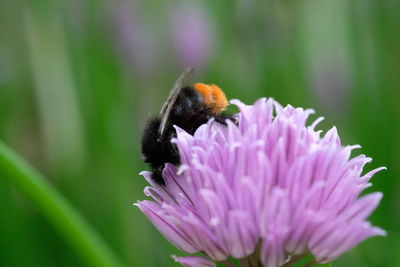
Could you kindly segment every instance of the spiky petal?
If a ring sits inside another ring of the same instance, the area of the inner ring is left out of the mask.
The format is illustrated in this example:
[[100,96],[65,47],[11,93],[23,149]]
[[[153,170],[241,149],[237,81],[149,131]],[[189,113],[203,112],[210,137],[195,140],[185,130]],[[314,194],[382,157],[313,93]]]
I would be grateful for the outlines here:
[[167,163],[163,173],[166,186],[160,186],[152,182],[150,172],[141,172],[151,185],[145,189],[146,195],[152,197],[155,201],[141,201],[136,204],[168,240],[177,247],[187,253],[202,252],[214,261],[225,261],[230,257],[255,261],[269,267],[282,266],[289,256],[312,253],[319,263],[329,262],[368,237],[386,234],[382,229],[372,226],[365,220],[376,207],[382,197],[382,193],[373,193],[359,198],[360,193],[370,185],[369,180],[378,169],[362,176],[363,166],[371,160],[363,155],[351,158],[351,151],[359,146],[342,146],[335,127],[322,136],[315,128],[321,118],[307,127],[307,119],[314,111],[288,106],[284,108],[273,99],[261,99],[249,107],[237,100],[231,101],[241,109],[237,116],[237,125],[230,121],[224,126],[211,121],[199,128],[193,136],[176,127],[177,138],[172,141],[178,146],[182,165],[178,168]]

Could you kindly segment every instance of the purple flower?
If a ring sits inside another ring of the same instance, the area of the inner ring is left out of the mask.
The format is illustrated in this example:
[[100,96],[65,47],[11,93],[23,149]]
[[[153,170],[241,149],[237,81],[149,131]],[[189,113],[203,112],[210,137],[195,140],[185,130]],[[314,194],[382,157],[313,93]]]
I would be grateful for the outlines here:
[[212,53],[212,46],[214,35],[212,22],[206,11],[204,11],[200,5],[187,3],[179,6],[174,5],[174,8],[170,11],[170,16],[172,35],[175,50],[180,62],[184,66],[192,66],[200,68],[208,62]]
[[112,25],[112,33],[116,51],[124,68],[130,72],[133,70],[139,77],[142,76],[153,75],[153,71],[158,62],[157,50],[155,46],[156,40],[155,36],[151,35],[151,31],[147,29],[146,25],[143,21],[141,7],[134,1],[119,1],[114,3],[109,7],[110,15],[110,21],[107,23]]
[[[145,194],[155,201],[143,200],[136,204],[168,240],[178,248],[188,253],[201,252],[214,261],[225,262],[230,257],[249,263],[271,267],[287,264],[298,255],[312,253],[318,263],[325,263],[331,261],[363,240],[374,235],[385,235],[385,231],[371,225],[365,220],[379,203],[383,193],[372,193],[359,198],[360,193],[370,185],[369,180],[381,167],[363,175],[363,166],[372,159],[362,155],[350,158],[351,151],[360,146],[342,146],[335,126],[322,137],[315,129],[322,117],[306,127],[307,118],[314,111],[288,106],[284,108],[272,99],[261,99],[251,106],[246,105],[237,100],[230,101],[239,107],[240,111],[237,115],[238,126],[227,120],[227,127],[211,121],[199,128],[193,136],[176,127],[177,138],[173,140],[178,147],[182,165],[178,168],[167,163],[163,173],[166,185],[160,186],[151,182],[151,172],[141,172],[151,185],[145,189]],[[187,266],[212,266],[206,259],[197,257],[175,259]]]
[[202,257],[180,257],[172,256],[175,260],[175,261],[180,263],[186,267],[199,267],[197,266],[206,267],[215,267],[215,266],[214,262],[209,259]]

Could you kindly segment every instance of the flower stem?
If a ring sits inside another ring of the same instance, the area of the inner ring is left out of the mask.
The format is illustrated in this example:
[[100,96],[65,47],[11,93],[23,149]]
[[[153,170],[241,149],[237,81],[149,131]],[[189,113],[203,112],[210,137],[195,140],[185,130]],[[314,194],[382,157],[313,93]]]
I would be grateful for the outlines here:
[[102,239],[75,209],[71,205],[64,197],[35,170],[26,162],[0,141],[0,176],[7,180],[12,184],[25,196],[32,201],[39,210],[80,255],[89,265],[94,266],[114,267],[123,266],[122,262],[118,259],[114,253]]

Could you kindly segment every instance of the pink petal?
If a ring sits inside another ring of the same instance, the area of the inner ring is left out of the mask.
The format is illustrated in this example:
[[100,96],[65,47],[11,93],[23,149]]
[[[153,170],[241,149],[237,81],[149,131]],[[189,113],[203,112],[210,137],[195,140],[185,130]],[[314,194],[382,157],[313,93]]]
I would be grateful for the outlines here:
[[216,266],[214,262],[209,259],[202,257],[194,257],[196,256],[190,257],[178,257],[174,255],[171,257],[177,262],[182,264],[183,266],[188,267],[214,267]]

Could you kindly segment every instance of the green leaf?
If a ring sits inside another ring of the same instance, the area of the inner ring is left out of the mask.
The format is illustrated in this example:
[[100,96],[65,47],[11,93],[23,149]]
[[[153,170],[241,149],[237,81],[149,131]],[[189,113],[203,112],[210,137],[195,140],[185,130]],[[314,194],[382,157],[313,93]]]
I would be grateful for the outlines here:
[[25,196],[29,199],[48,220],[71,245],[89,265],[94,266],[115,267],[123,265],[106,243],[102,239],[64,197],[35,170],[26,162],[2,143],[0,141],[0,177],[12,184]]

